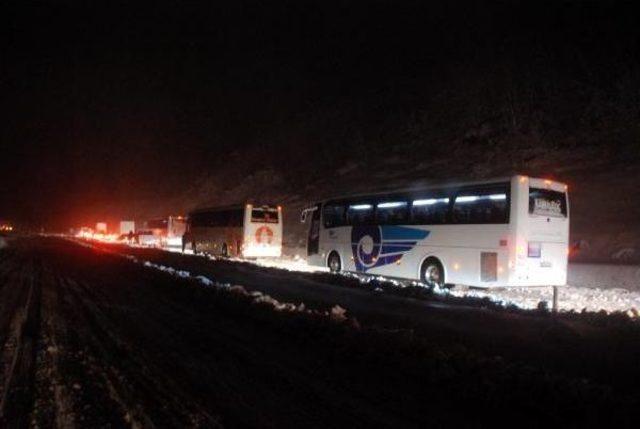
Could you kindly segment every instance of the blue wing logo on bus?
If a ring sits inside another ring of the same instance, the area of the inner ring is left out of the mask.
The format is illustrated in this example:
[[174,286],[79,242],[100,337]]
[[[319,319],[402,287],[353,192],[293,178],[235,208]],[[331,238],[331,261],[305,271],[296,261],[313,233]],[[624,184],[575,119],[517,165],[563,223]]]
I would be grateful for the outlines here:
[[352,249],[356,270],[364,272],[370,269],[399,261],[405,253],[414,248],[418,241],[426,238],[431,232],[414,228],[398,226],[353,226],[351,233],[351,237]]

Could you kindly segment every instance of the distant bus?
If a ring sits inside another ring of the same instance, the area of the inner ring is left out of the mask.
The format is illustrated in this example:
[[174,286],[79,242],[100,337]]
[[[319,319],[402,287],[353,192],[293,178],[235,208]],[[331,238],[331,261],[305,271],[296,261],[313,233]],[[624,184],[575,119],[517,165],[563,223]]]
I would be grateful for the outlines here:
[[347,271],[418,280],[430,286],[453,284],[481,287],[525,286],[558,286],[566,284],[568,255],[569,209],[566,185],[545,179],[516,176],[505,179],[404,191],[340,198],[319,202],[303,211],[303,220],[310,219],[307,244],[308,261],[312,265],[328,267],[332,271]]
[[187,219],[183,216],[169,216],[167,224],[166,232],[166,236],[164,237],[163,244],[170,247],[178,247],[182,245],[182,238],[186,231],[187,223]]
[[186,218],[182,216],[170,216],[166,217],[156,218],[143,222],[139,231],[151,236],[148,241],[151,242],[155,242],[157,246],[170,247],[180,247],[182,244],[182,239],[186,229]]
[[148,230],[155,231],[157,235],[163,235],[166,231],[168,223],[168,218],[164,217],[160,218],[156,218],[145,221],[142,225],[144,229]]
[[168,223],[168,217],[161,217],[147,220],[135,225],[138,227],[136,232],[138,243],[142,245],[158,247],[163,246],[166,238]]
[[217,207],[198,210],[189,213],[187,223],[187,230],[185,236],[186,244],[190,244],[195,253],[202,252],[219,256],[250,257],[280,257],[282,249],[282,210],[280,206],[247,204],[227,207]]

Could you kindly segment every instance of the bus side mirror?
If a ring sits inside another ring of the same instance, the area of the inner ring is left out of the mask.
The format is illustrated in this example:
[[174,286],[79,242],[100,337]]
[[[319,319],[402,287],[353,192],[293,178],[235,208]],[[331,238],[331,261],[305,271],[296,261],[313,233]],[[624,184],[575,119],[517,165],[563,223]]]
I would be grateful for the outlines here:
[[300,218],[300,222],[303,223],[305,223],[307,218],[307,213],[309,212],[305,209],[306,210],[302,210]]

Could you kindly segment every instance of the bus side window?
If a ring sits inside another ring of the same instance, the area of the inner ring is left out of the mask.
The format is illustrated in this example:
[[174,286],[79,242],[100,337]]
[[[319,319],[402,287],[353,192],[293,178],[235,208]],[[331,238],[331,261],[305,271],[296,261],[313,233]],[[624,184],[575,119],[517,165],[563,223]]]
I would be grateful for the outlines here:
[[476,191],[461,191],[457,196],[453,206],[453,222],[464,224],[491,224],[508,223],[509,211],[507,192],[505,188],[493,188]]
[[449,198],[422,198],[413,201],[411,213],[411,223],[416,224],[435,225],[448,223],[449,202]]
[[239,209],[230,210],[226,215],[227,219],[227,225],[231,227],[241,227],[244,222],[244,209],[243,208]]
[[349,205],[347,212],[347,223],[350,225],[364,225],[373,224],[374,218],[374,207],[372,204],[364,203],[362,204],[357,204]]
[[330,205],[324,205],[323,210],[323,220],[325,228],[330,228],[339,226],[344,225],[345,221],[345,205],[328,204]]
[[407,201],[392,201],[388,202],[383,202],[378,204],[376,208],[376,224],[386,225],[385,224],[391,225],[408,223],[408,205]]
[[210,214],[210,226],[215,227],[222,227],[227,226],[228,221],[229,217],[227,211],[215,211]]

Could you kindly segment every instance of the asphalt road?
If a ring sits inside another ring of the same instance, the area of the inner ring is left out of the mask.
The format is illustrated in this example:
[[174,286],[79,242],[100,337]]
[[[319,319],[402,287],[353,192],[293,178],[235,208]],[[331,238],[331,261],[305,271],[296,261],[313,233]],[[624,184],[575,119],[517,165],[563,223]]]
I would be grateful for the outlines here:
[[[0,252],[0,427],[63,427],[413,427],[453,425],[487,426],[527,416],[527,424],[632,421],[632,410],[638,404],[635,383],[639,374],[639,331],[636,324],[623,320],[569,316],[561,318],[412,299],[372,292],[340,282],[335,276],[261,268],[251,264],[211,260],[151,250],[102,245],[102,249],[88,248],[62,239],[34,237],[14,240]],[[267,305],[256,305],[248,298],[175,277],[118,256],[127,254],[267,293],[283,301],[304,302],[307,308],[327,309],[338,303],[360,322],[338,323],[322,316],[277,312]]]

